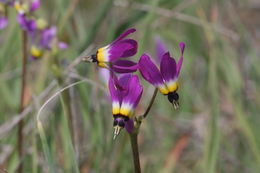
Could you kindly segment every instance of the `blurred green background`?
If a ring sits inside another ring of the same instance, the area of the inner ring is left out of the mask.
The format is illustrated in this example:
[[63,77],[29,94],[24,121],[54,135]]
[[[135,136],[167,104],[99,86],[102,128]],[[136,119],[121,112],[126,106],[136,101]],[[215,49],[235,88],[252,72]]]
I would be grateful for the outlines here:
[[[0,168],[5,169],[10,173],[16,172],[19,162],[24,162],[24,173],[52,172],[113,173],[118,172],[123,173],[134,172],[129,138],[124,130],[114,142],[110,98],[103,79],[99,77],[98,68],[93,64],[81,63],[68,69],[69,65],[87,48],[87,54],[95,53],[96,49],[109,43],[126,29],[132,27],[136,28],[137,32],[132,35],[139,42],[139,49],[137,54],[133,59],[137,62],[142,52],[148,52],[155,58],[155,48],[154,37],[160,36],[173,56],[178,59],[180,54],[178,44],[182,41],[186,43],[183,66],[180,77],[180,108],[175,110],[165,97],[159,94],[151,111],[141,127],[139,137],[140,156],[142,171],[148,173],[203,173],[260,173],[260,138],[259,134],[260,126],[260,60],[259,56],[260,36],[260,2],[256,0],[135,0],[98,0],[94,1],[86,0],[45,0],[36,15],[45,18],[49,23],[58,27],[58,37],[69,44],[69,48],[63,52],[59,52],[55,58],[48,51],[40,60],[29,62],[27,67],[28,71],[26,93],[28,105],[22,113],[18,115],[21,85],[21,31],[16,22],[14,9],[8,11],[10,23],[6,29],[0,31],[0,148]],[[18,160],[17,149],[17,124],[22,117],[24,121],[24,150],[26,154],[22,160]],[[153,93],[153,87],[142,79],[145,90],[140,103],[136,111],[139,116],[144,112]],[[37,129],[36,115],[44,102],[62,88],[80,80],[84,81],[64,91],[45,106],[39,114],[44,129]],[[72,114],[75,134],[73,140],[70,134],[66,105],[70,107]],[[53,64],[53,58],[58,62]]]

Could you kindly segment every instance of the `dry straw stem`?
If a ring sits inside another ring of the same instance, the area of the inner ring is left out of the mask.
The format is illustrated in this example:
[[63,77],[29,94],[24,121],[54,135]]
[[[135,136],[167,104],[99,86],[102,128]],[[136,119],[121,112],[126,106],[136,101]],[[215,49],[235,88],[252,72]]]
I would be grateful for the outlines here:
[[[12,119],[6,122],[0,126],[0,139],[4,138],[13,128],[15,128],[18,123],[22,120],[27,117],[27,115],[33,111],[35,106],[35,104],[43,102],[46,98],[53,90],[57,85],[58,84],[54,81],[52,81],[40,95],[34,99],[35,101],[24,109],[22,112],[16,115],[12,116]],[[71,72],[75,67],[77,65],[81,62],[82,55],[85,54],[83,55],[89,54],[89,53],[93,48],[92,44],[90,47],[89,47],[78,57],[67,67],[64,73],[66,75],[67,75],[72,78],[77,79],[83,80],[87,83],[96,87],[99,87],[102,91],[106,91],[104,87],[94,81],[93,81],[90,79],[85,78],[73,72]]]
[[[130,7],[143,11],[148,12],[152,10],[157,14],[165,17],[169,17],[177,19],[181,21],[190,23],[202,27],[206,25],[210,26],[213,30],[225,36],[230,38],[235,41],[238,41],[239,39],[239,35],[233,31],[229,29],[206,21],[193,16],[191,16],[178,12],[163,8],[159,7],[155,7],[150,5],[139,3],[131,3],[131,5]],[[128,7],[130,6],[128,4],[116,3],[115,5],[123,7]]]

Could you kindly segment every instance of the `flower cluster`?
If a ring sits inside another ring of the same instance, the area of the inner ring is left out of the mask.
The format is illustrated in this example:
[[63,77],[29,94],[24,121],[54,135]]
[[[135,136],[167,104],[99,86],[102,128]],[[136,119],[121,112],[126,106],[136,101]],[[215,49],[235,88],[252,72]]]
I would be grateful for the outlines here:
[[137,30],[132,28],[127,30],[114,41],[105,47],[99,48],[95,54],[88,57],[84,57],[82,61],[86,61],[96,63],[99,67],[108,69],[109,76],[108,85],[112,102],[112,112],[114,120],[114,138],[118,135],[121,129],[124,128],[130,133],[134,130],[134,125],[135,109],[139,102],[142,95],[143,89],[142,85],[140,84],[138,76],[131,74],[139,70],[143,78],[158,89],[162,94],[168,96],[169,102],[173,104],[174,108],[178,108],[179,104],[179,96],[177,92],[178,88],[179,88],[178,79],[182,65],[185,46],[185,44],[180,42],[181,56],[177,64],[175,59],[171,57],[170,53],[166,50],[165,46],[161,41],[157,39],[156,44],[157,60],[161,66],[159,70],[155,62],[154,63],[149,55],[145,53],[141,55],[138,63],[125,59],[121,59],[133,56],[137,53],[138,43],[133,39],[127,39],[126,37]]
[[8,21],[6,12],[6,8],[9,7],[15,9],[17,12],[17,21],[22,30],[26,32],[30,40],[30,59],[33,60],[41,58],[45,50],[51,51],[58,50],[56,49],[62,50],[67,48],[67,44],[63,42],[58,41],[57,34],[57,30],[55,26],[49,26],[44,19],[35,17],[34,12],[39,9],[41,5],[40,0],[28,0],[20,2],[21,1],[7,0],[0,0],[0,29],[4,29],[7,25]]

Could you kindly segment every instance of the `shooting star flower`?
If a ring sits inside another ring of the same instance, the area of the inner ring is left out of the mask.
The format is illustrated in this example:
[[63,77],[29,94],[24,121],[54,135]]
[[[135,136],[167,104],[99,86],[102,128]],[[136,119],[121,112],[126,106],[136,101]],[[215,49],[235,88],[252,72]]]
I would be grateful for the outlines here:
[[122,34],[115,40],[113,42],[106,46],[98,49],[95,55],[93,55],[89,57],[85,57],[82,61],[95,62],[97,63],[99,67],[107,68],[111,68],[114,71],[120,73],[128,73],[136,71],[138,67],[137,63],[135,63],[129,60],[122,60],[119,58],[125,58],[130,57],[135,55],[137,51],[138,44],[135,40],[131,39],[127,39],[124,37],[126,37],[130,34],[136,31],[137,30],[133,28],[127,30]]
[[183,59],[183,55],[185,47],[185,43],[180,43],[181,55],[180,59],[179,60],[177,64],[175,60],[175,59],[171,57],[169,52],[164,53],[161,60],[160,65],[160,71],[157,67],[148,54],[143,54],[140,59],[139,62],[139,70],[144,78],[146,80],[153,85],[158,88],[161,93],[168,96],[168,100],[173,104],[174,108],[178,108],[179,104],[178,99],[179,101],[179,96],[177,92],[179,86],[178,81],[178,79],[182,65]]
[[143,88],[139,82],[138,76],[137,75],[125,74],[126,75],[122,75],[118,80],[116,76],[110,76],[109,83],[109,87],[112,103],[112,112],[114,120],[113,127],[114,125],[114,140],[122,128],[126,128],[127,132],[131,133],[134,127],[134,121],[133,121],[135,109],[139,102],[143,91]]

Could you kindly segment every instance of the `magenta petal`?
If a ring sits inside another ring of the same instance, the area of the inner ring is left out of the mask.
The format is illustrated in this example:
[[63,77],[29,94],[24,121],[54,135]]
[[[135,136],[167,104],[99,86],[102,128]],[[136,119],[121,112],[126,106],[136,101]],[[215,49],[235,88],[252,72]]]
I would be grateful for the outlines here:
[[150,55],[144,54],[143,54],[140,59],[139,62],[139,70],[144,78],[146,80],[152,84],[156,86],[160,85],[164,83],[161,75],[160,72],[149,56]]
[[185,48],[185,43],[181,42],[179,45],[181,50],[181,56],[178,62],[177,67],[177,74],[176,74],[178,77],[182,66],[183,60],[184,59],[183,56]]
[[133,105],[133,110],[136,107],[140,100],[143,90],[143,88],[139,82],[138,76],[137,75],[133,75],[133,76],[130,80],[128,86],[128,91],[124,98],[123,99],[122,104],[128,104]]
[[132,74],[124,74],[120,76],[118,81],[120,86],[125,90],[129,89],[128,88],[128,85],[131,78],[132,78]]
[[41,36],[40,45],[45,48],[50,49],[51,49],[52,46],[51,45],[52,42],[55,37],[56,37],[57,29],[55,26],[52,26],[52,27],[44,29],[41,33]]
[[113,63],[111,69],[112,67],[112,70],[118,73],[128,73],[135,72],[138,68],[138,64],[134,62],[127,60],[118,60]]
[[160,69],[162,76],[163,77],[165,81],[169,81],[175,79],[176,75],[176,62],[174,58],[171,58],[169,52],[168,52],[164,54],[162,60],[161,59]]
[[123,95],[127,92],[128,88],[128,85],[130,80],[132,76],[132,74],[124,74],[119,77],[119,80],[115,74],[111,74],[113,75],[114,84],[118,91],[119,89],[123,94]]
[[127,39],[119,41],[118,42],[114,44],[109,47],[109,61],[113,61],[119,58],[129,57],[135,55],[137,51],[137,42],[135,40],[131,39]]
[[126,121],[125,126],[125,128],[129,134],[130,133],[133,131],[134,127],[134,121],[132,119],[128,119],[130,120]]
[[114,82],[114,77],[109,76],[111,77],[109,78],[109,82],[108,86],[109,84],[109,89],[112,102],[117,102],[121,103],[122,99],[122,95],[120,91],[116,88],[116,86]]
[[115,40],[110,44],[112,45],[126,37],[130,34],[136,31],[136,29],[132,28],[129,29],[125,31]]
[[35,31],[36,29],[36,21],[33,19],[27,19],[25,15],[24,14],[20,14],[17,16],[17,20],[23,30],[27,31],[31,33]]
[[157,60],[156,58],[157,62],[161,62],[161,60],[163,56],[167,51],[166,46],[162,41],[160,38],[161,37],[156,37],[156,42],[155,46],[157,58]]
[[31,3],[30,10],[32,12],[36,10],[40,7],[40,0],[35,0]]
[[7,17],[3,16],[1,16],[0,19],[0,30],[3,29],[7,26],[8,22],[8,21]]

